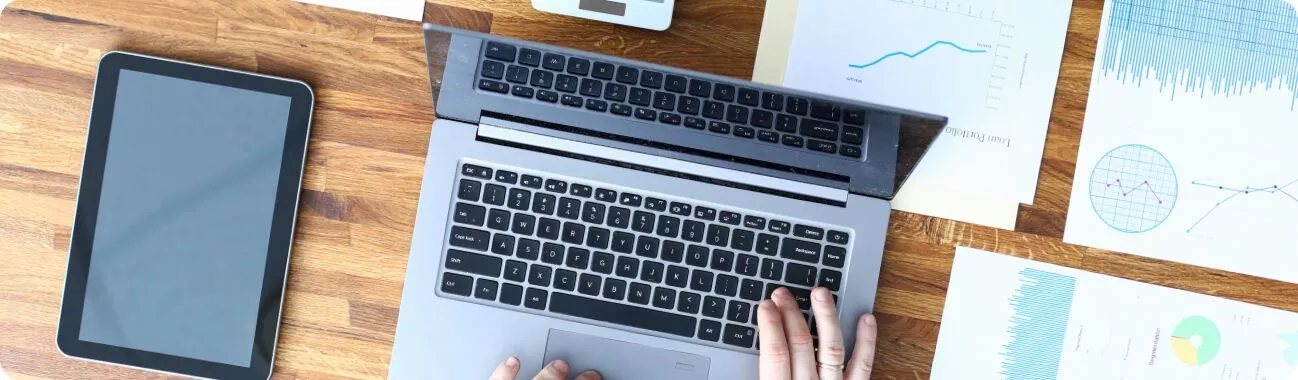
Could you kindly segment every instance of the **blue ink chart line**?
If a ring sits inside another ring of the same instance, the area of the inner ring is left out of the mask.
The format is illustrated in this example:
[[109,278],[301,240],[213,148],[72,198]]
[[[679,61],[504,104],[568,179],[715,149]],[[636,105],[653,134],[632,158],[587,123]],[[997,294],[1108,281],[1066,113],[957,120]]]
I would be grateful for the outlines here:
[[1298,184],[1298,178],[1284,185],[1275,185],[1260,187],[1253,187],[1235,188],[1218,185],[1195,182],[1191,185],[1207,187],[1219,190],[1233,192],[1230,195],[1218,202],[1185,231],[1190,232],[1207,218],[1218,208],[1235,198],[1242,195],[1255,195],[1261,193],[1283,196],[1298,204],[1298,196],[1295,195],[1298,191],[1292,192],[1287,191],[1288,187]]
[[946,41],[937,41],[914,53],[908,53],[900,51],[887,54],[868,63],[856,65],[851,64],[847,65],[852,68],[861,69],[871,67],[891,58],[899,56],[912,59],[917,57],[940,45],[949,46],[962,52],[973,54],[980,54],[988,52],[984,49],[971,49],[960,46],[952,42]]

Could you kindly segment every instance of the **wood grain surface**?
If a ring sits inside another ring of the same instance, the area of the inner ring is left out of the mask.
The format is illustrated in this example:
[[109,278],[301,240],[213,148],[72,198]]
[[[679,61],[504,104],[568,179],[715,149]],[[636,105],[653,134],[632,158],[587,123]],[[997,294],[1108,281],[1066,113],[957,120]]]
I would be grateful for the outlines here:
[[[121,49],[301,79],[315,85],[318,97],[274,375],[278,379],[368,379],[385,377],[395,328],[422,169],[433,114],[420,30],[417,23],[284,1],[200,0],[18,0],[0,14],[0,369],[15,379],[158,378],[153,374],[65,358],[55,349],[54,339],[96,61],[106,50]],[[1298,310],[1298,285],[1064,244],[1062,237],[1103,1],[1076,0],[1073,9],[1035,205],[1020,207],[1017,233],[894,211],[877,302],[881,331],[876,378],[927,379],[936,341],[955,245],[964,245],[1282,309]],[[429,21],[747,79],[751,74],[765,2],[751,0],[678,0],[674,24],[667,32],[654,32],[536,12],[527,0],[430,0],[424,16]]]

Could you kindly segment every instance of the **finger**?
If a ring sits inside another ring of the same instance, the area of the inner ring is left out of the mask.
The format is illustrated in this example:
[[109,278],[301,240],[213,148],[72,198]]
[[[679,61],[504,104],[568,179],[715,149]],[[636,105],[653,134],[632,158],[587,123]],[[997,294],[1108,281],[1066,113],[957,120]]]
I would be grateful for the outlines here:
[[783,321],[787,343],[791,352],[792,380],[815,380],[817,368],[815,360],[814,346],[805,317],[801,312],[797,303],[792,294],[786,288],[780,288],[775,291],[772,298],[780,310]]
[[519,372],[520,364],[519,360],[515,356],[511,356],[500,363],[496,369],[492,373],[488,380],[514,380]]
[[542,369],[533,380],[567,380],[570,369],[570,366],[564,360],[556,360],[551,362]]
[[602,375],[597,372],[593,370],[589,370],[584,372],[577,376],[574,380],[603,380]]
[[872,370],[874,362],[875,347],[877,339],[877,322],[873,315],[866,314],[860,317],[857,327],[857,336],[853,356],[849,363],[846,374],[848,380],[869,380]]
[[841,328],[839,324],[838,314],[830,291],[822,287],[816,287],[812,293],[812,309],[818,331],[819,343],[819,349],[817,353],[817,359],[819,363],[827,364],[832,367],[819,370],[819,380],[839,380],[843,379],[844,350],[844,346]]
[[791,376],[791,354],[785,338],[783,323],[780,312],[774,302],[766,300],[758,304],[759,346],[759,366],[760,380],[789,380]]

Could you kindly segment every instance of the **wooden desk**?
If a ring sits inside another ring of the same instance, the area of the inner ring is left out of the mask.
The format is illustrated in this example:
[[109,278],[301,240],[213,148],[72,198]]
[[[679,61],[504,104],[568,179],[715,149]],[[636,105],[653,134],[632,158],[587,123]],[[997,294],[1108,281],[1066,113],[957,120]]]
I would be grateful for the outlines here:
[[[420,30],[416,23],[282,1],[194,0],[18,0],[0,15],[0,366],[13,378],[145,378],[157,375],[63,358],[55,348],[54,339],[95,65],[101,52],[122,49],[302,79],[316,86],[318,100],[274,378],[382,378],[386,376],[430,125],[433,119]],[[1298,311],[1298,285],[1067,245],[1061,239],[1102,5],[1100,0],[1076,0],[1035,205],[1020,208],[1017,233],[898,212],[893,214],[877,307],[881,324],[877,378],[927,378],[933,354],[955,245],[960,244],[1275,307]],[[753,0],[688,0],[679,2],[673,27],[664,34],[539,13],[525,0],[430,0],[424,20],[742,78],[751,74],[764,3]]]

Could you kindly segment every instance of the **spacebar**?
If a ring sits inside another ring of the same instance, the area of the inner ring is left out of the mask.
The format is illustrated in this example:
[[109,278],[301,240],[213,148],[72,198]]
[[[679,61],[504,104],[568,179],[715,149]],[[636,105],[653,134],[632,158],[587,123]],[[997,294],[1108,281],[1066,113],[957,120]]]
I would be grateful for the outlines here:
[[640,328],[687,337],[693,337],[695,332],[696,319],[692,317],[632,306],[608,302],[556,292],[551,295],[550,311],[561,314],[603,321],[621,325]]

